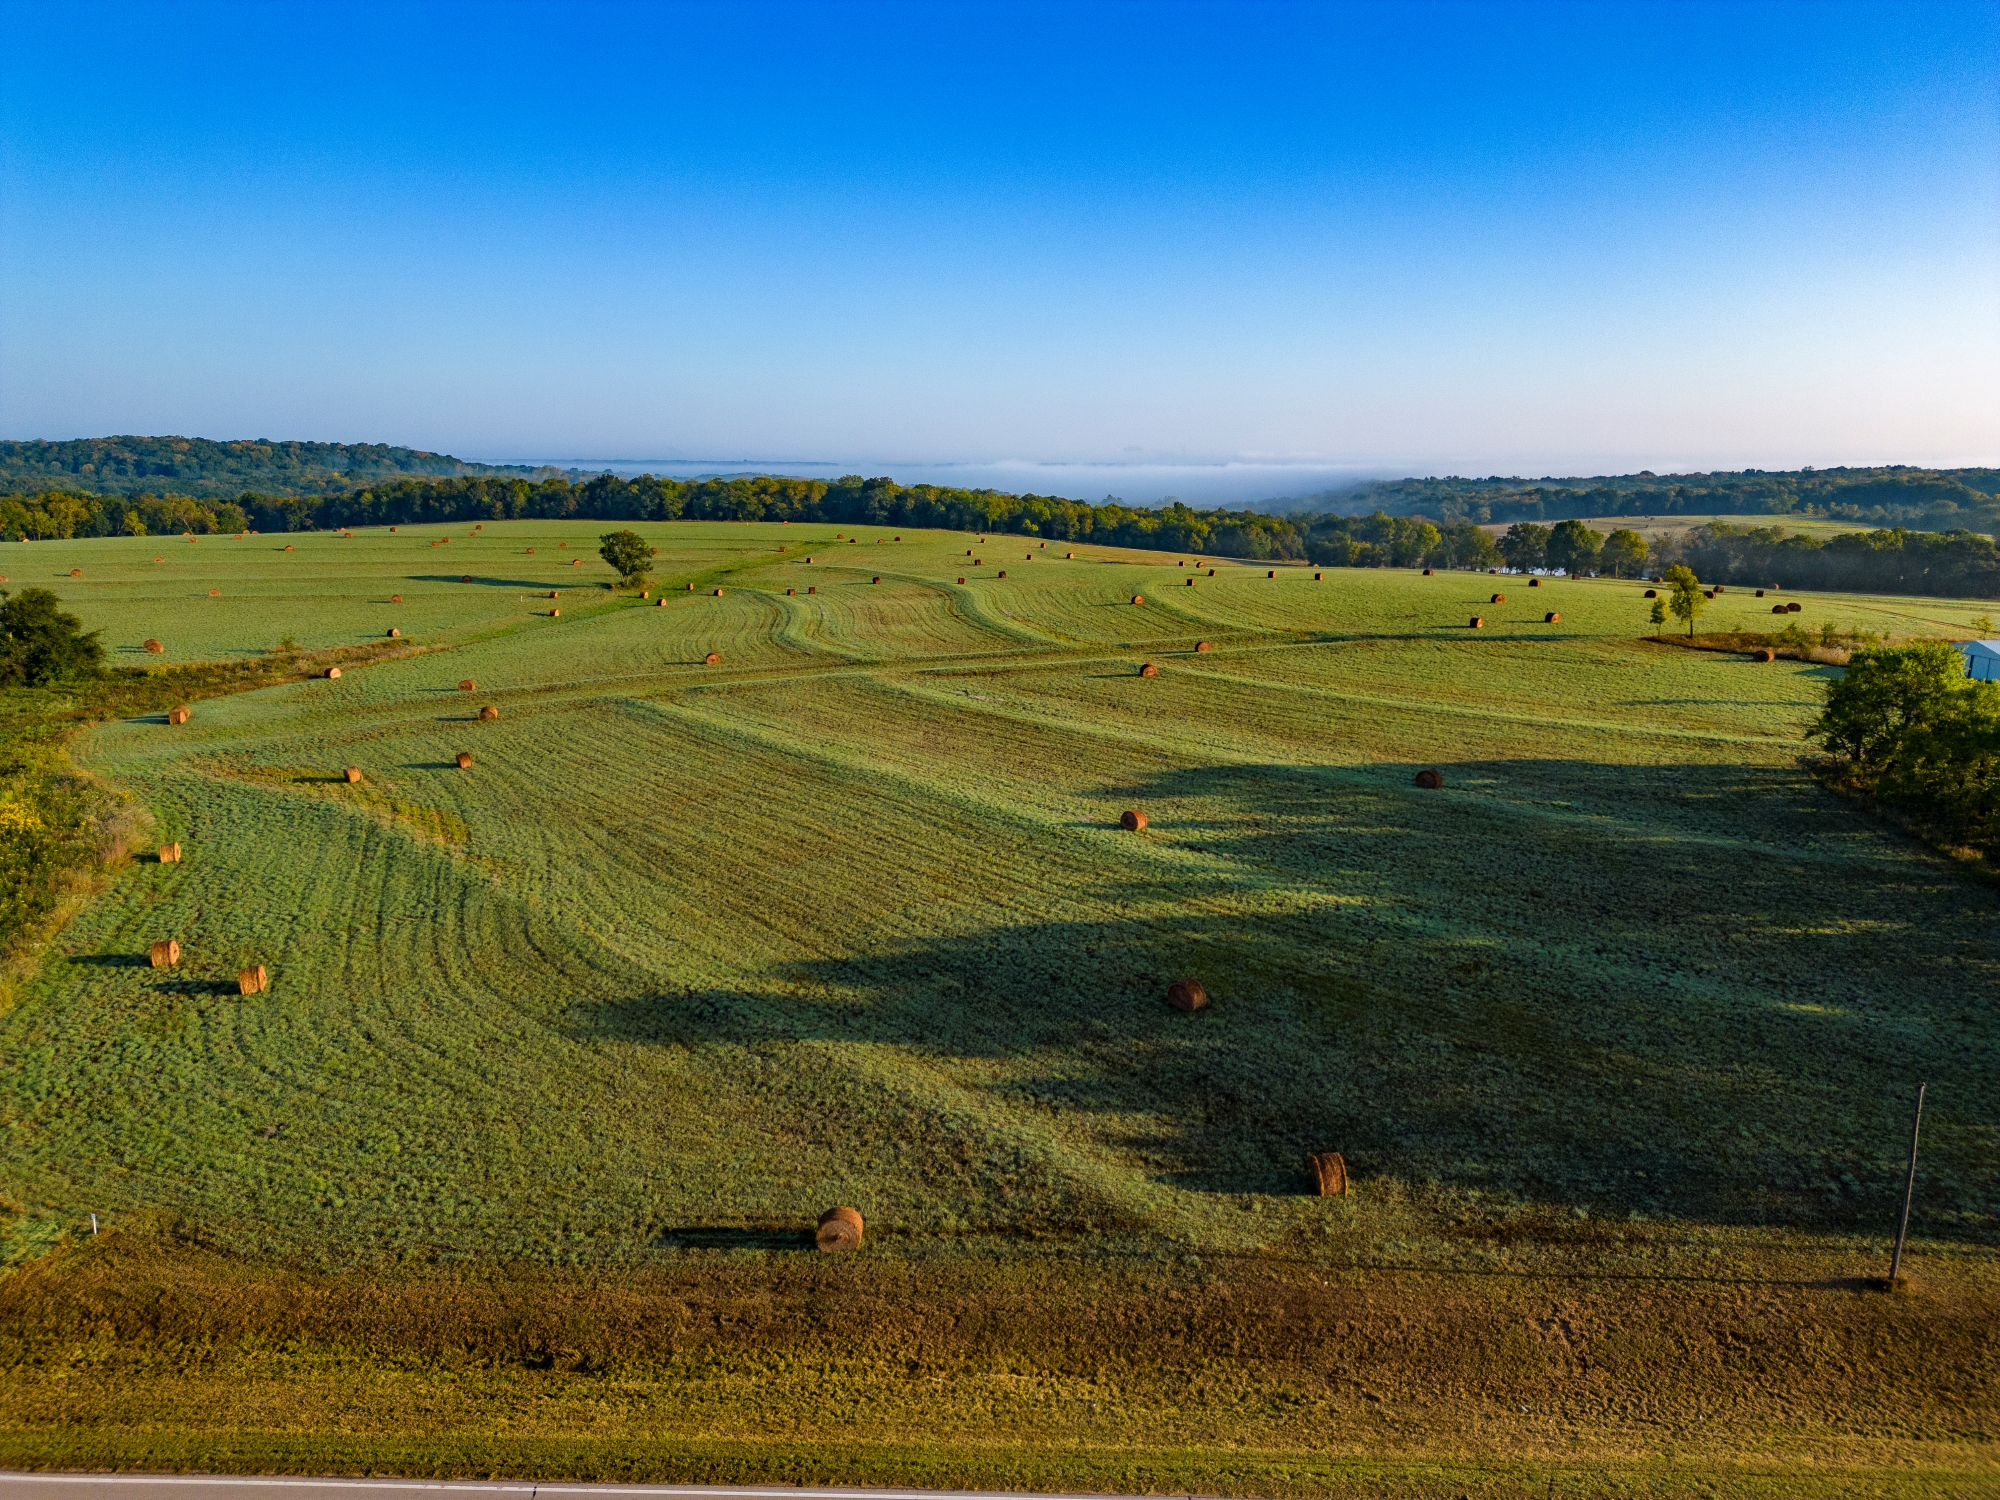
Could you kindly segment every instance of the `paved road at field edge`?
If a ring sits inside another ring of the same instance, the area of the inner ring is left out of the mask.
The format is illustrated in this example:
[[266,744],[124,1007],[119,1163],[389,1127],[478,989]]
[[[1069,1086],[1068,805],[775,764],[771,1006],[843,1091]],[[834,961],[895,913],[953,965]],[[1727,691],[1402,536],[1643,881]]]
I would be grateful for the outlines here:
[[[0,1471],[0,1500],[221,1500],[367,1500],[360,1492],[376,1492],[377,1500],[389,1500],[398,1495],[480,1495],[533,1497],[592,1496],[688,1497],[692,1500],[768,1499],[810,1500],[903,1500],[907,1497],[948,1496],[956,1500],[1001,1500],[1023,1492],[985,1491],[943,1491],[854,1487],[748,1486],[483,1481],[224,1476],[176,1474],[79,1473]],[[1066,1500],[1065,1495],[1036,1493],[1033,1500]],[[1140,1497],[1090,1496],[1087,1500],[1136,1500]]]

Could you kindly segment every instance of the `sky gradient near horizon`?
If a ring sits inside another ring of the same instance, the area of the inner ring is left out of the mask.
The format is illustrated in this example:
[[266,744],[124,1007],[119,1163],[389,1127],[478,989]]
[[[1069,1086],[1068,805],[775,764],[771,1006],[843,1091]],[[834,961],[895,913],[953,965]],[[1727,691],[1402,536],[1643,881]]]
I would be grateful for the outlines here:
[[1011,488],[1216,500],[1298,492],[1347,473],[1583,473],[1871,463],[2000,463],[2000,5],[1364,5],[59,5],[0,0],[0,438],[63,438],[124,432],[394,442],[496,462],[602,459],[821,463],[896,474],[1022,472]]

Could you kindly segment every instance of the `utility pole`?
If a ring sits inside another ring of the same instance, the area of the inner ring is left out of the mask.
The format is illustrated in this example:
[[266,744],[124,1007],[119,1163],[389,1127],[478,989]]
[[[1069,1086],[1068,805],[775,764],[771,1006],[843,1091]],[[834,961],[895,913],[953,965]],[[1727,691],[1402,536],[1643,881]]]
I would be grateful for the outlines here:
[[1893,1293],[1897,1288],[1911,1207],[1917,1166],[1918,1144],[1926,1083],[1920,1082],[1915,1104],[1905,1196],[1895,1244],[1887,1290]]

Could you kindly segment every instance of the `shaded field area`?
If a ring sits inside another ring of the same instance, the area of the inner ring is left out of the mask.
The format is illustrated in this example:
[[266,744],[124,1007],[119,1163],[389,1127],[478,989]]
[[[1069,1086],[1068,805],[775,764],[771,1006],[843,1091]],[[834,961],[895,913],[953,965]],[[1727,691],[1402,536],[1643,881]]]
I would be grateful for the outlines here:
[[[1999,1230],[2000,892],[1819,789],[1794,762],[1830,668],[1649,644],[1644,584],[1249,567],[945,534],[679,523],[649,527],[661,604],[608,590],[592,527],[539,522],[335,536],[27,544],[89,623],[213,661],[266,649],[280,628],[314,650],[364,643],[400,619],[409,655],[200,703],[185,727],[137,712],[75,742],[78,765],[131,796],[183,862],[135,861],[83,909],[0,1026],[0,1123],[13,1255],[68,1245],[0,1283],[0,1327],[26,1380],[0,1409],[0,1453],[40,1462],[71,1417],[121,1463],[231,1387],[219,1422],[275,1468],[313,1433],[392,1434],[389,1411],[454,1439],[725,1444],[750,1396],[708,1424],[665,1413],[711,1378],[773,1391],[767,1449],[647,1473],[780,1476],[809,1447],[811,1477],[922,1475],[836,1447],[944,1444],[960,1482],[999,1482],[1018,1443],[1050,1482],[1334,1492],[1517,1493],[1525,1455],[1627,1464],[1644,1494],[1672,1406],[1692,1473],[1883,1465],[1899,1450],[1969,1475],[1992,1457],[1991,1252]],[[1870,1297],[1900,1196],[1910,1093],[1931,1085],[1915,1232],[1920,1296]],[[1808,624],[1961,634],[1978,605],[1807,597]],[[525,1276],[554,1307],[609,1297],[546,1362],[508,1334],[541,1316],[507,1288]],[[821,1208],[840,1201],[867,1216],[868,1248],[834,1267],[797,1249]],[[1409,1430],[1371,1429],[1362,1352],[1396,1364]],[[1905,1337],[1959,1350],[1952,1381],[1928,1391],[1899,1374]],[[311,1309],[408,1297],[462,1309],[335,1326]],[[1828,1394],[1809,1412],[1772,1372],[1810,1347]],[[1344,1152],[1353,1196],[1315,1198],[1306,1154]],[[1096,1372],[1125,1383],[1090,1410],[1036,1404]],[[1768,604],[1725,594],[1702,627],[1764,629]],[[1051,1467],[1054,1451],[1127,1450],[1135,1431],[1163,1434],[1150,1455]],[[1566,1426],[1515,1422],[1529,1371]],[[1693,1340],[1730,1352],[1709,1381],[1666,1353]],[[1199,977],[1213,1004],[1186,1016],[1163,1001],[1175,978]],[[1310,1467],[1388,1454],[1419,1468],[1342,1476]],[[121,1387],[165,1414],[126,1423],[107,1416]],[[446,1400],[447,1344],[483,1373]],[[1477,1450],[1488,1478],[1417,1470]],[[269,993],[238,995],[238,968],[267,965]],[[147,944],[171,935],[184,962],[150,969]],[[1696,1411],[1702,1389],[1737,1391],[1729,1415]],[[333,1391],[334,1370],[360,1368],[372,1396]],[[1029,1345],[964,1340],[1018,1322]],[[94,1211],[116,1241],[79,1242]]]

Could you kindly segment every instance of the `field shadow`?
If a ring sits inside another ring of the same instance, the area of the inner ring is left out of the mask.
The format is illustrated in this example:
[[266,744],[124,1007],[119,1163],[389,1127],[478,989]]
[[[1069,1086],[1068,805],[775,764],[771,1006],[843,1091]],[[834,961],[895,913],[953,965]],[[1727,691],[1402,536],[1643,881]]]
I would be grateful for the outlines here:
[[[1928,1209],[1968,1237],[2000,1237],[2000,1193],[1980,1104],[2000,1063],[2000,1012],[1972,998],[2000,984],[2000,893],[1877,826],[1788,767],[1440,759],[1442,791],[1412,786],[1419,764],[1221,766],[1175,770],[1098,787],[1106,806],[1148,809],[1152,840],[1207,859],[1152,866],[1140,850],[1107,858],[1091,912],[934,936],[772,967],[767,987],[631,994],[571,1009],[576,1034],[732,1056],[809,1044],[837,1061],[844,1046],[905,1052],[1016,1118],[1079,1130],[1154,1181],[1212,1195],[1301,1193],[1308,1152],[1341,1150],[1358,1177],[1586,1207],[1592,1216],[1675,1214],[1722,1222],[1881,1226],[1899,1197],[1909,1091],[1927,1078]],[[1191,1016],[1168,1007],[1167,986],[1198,977],[1212,1004]],[[826,1130],[889,1128],[872,1108]]]
[[653,1242],[653,1247],[660,1249],[773,1251],[782,1252],[818,1252],[812,1228],[729,1227],[685,1226],[664,1229]]
[[534,589],[596,587],[602,580],[573,580],[566,583],[560,580],[553,582],[498,577],[474,574],[469,576],[461,574],[443,575],[409,575],[410,582],[432,582],[464,586],[495,587],[514,589]]
[[95,954],[91,955],[73,955],[66,961],[75,966],[104,968],[150,968],[150,958],[143,954]]

